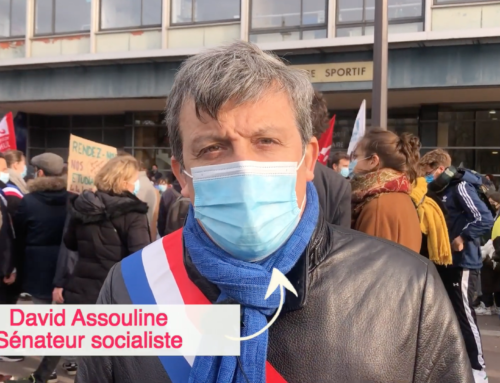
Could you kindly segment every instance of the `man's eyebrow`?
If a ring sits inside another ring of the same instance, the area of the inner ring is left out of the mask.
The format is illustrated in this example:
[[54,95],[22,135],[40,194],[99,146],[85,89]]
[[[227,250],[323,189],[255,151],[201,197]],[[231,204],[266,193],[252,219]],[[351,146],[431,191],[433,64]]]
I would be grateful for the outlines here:
[[192,143],[192,147],[201,145],[206,142],[209,141],[225,142],[228,141],[228,138],[220,135],[214,134],[208,134],[204,135],[199,135],[195,138],[193,139]]

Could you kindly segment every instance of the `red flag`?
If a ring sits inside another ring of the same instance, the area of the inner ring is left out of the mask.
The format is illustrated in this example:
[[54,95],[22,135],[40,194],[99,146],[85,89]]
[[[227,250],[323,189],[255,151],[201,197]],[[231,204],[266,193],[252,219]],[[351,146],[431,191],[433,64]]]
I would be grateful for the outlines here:
[[14,150],[17,148],[16,141],[14,126],[12,113],[10,111],[0,122],[0,152],[4,152],[8,150]]
[[335,121],[336,116],[334,115],[330,121],[329,128],[322,135],[319,141],[319,151],[318,161],[324,165],[326,165],[328,160],[332,144]]

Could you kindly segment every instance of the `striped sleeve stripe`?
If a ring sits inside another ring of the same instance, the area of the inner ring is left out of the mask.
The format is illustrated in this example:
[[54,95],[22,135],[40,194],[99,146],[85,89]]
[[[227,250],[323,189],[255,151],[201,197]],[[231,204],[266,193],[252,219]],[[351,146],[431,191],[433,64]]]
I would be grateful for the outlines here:
[[470,209],[475,219],[474,221],[467,224],[463,229],[464,230],[468,228],[471,224],[474,224],[478,222],[481,222],[482,218],[482,217],[479,211],[475,205],[472,199],[468,193],[465,186],[466,186],[466,182],[464,181],[459,184],[458,189],[459,193],[462,197],[466,203],[468,208]]

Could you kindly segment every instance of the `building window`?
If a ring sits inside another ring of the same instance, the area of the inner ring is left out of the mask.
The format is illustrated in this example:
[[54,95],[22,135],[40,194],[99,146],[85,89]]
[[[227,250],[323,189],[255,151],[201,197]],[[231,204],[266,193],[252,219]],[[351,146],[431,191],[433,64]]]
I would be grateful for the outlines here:
[[251,0],[251,28],[250,41],[257,43],[272,41],[280,41],[327,38],[327,0]]
[[70,33],[87,32],[90,30],[90,23],[91,3],[87,0],[36,0],[35,19],[35,35],[49,35]]
[[457,4],[468,3],[489,2],[498,1],[496,0],[434,0],[434,4],[437,5]]
[[101,0],[100,25],[100,30],[123,29],[157,27],[161,26],[162,22],[162,0]]
[[26,0],[0,0],[0,38],[5,38],[24,37],[26,32]]
[[181,24],[210,23],[236,21],[240,20],[240,0],[171,0],[172,25]]
[[[337,37],[348,37],[368,35],[374,35],[374,29],[375,0],[337,0]],[[424,25],[424,8],[425,2],[422,0],[388,0],[389,33],[394,33],[417,32],[423,31]]]

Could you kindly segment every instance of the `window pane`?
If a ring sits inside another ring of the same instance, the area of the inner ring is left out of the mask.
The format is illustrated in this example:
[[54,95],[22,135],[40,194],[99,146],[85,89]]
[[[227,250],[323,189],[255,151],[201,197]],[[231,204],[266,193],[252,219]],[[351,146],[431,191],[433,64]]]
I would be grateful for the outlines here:
[[336,32],[337,37],[350,37],[361,36],[363,35],[363,31],[362,27],[349,27],[345,28],[337,28],[337,34]]
[[272,33],[268,34],[256,34],[250,35],[250,41],[253,43],[263,43],[270,42],[287,41],[291,41],[300,40],[300,32],[295,32]]
[[192,0],[172,0],[172,6],[171,10],[172,14],[172,23],[190,23],[193,21],[192,12],[193,7]]
[[221,20],[240,20],[240,0],[195,0],[194,21],[197,22],[207,22]]
[[452,159],[452,165],[456,167],[460,166],[462,164],[463,167],[471,169],[475,169],[474,157],[475,151],[472,149],[447,149]]
[[143,126],[139,127],[135,127],[134,144],[135,147],[168,147],[169,145],[168,136],[166,127]]
[[69,129],[54,129],[47,132],[47,148],[64,148],[69,147],[70,135]]
[[435,0],[435,4],[447,4],[462,3],[466,3],[481,2],[485,2],[485,0]]
[[125,115],[108,115],[104,116],[104,126],[107,127],[123,127],[126,125],[125,120]]
[[170,149],[165,149],[135,149],[135,157],[138,161],[142,161],[144,165],[149,170],[153,164],[156,164],[161,172],[163,170],[171,170],[171,153]]
[[91,3],[86,0],[56,0],[55,29],[55,33],[62,33],[86,31],[90,31],[90,15]]
[[446,129],[447,127],[448,141],[448,146],[460,146],[464,147],[469,146],[474,146],[474,122],[462,121],[455,121],[457,122],[441,123],[438,124],[438,131],[441,130],[437,133],[445,134]]
[[26,30],[26,16],[27,8],[26,10],[27,0],[12,0],[12,19],[11,32],[11,36],[25,36]]
[[141,0],[101,0],[101,28],[104,29],[122,28],[133,27],[139,27],[141,23]]
[[388,28],[388,32],[392,34],[401,33],[406,33],[419,32],[423,31],[423,24],[422,22],[420,23],[416,23],[394,24],[390,24]]
[[102,116],[94,115],[84,115],[80,116],[73,116],[72,119],[72,127],[75,128],[95,128],[93,127],[99,128],[103,126],[102,123]]
[[70,116],[66,116],[62,115],[63,116],[48,116],[46,128],[69,128],[70,126]]
[[35,34],[49,34],[53,33],[52,26],[52,0],[36,0],[36,9],[35,30]]
[[338,20],[340,23],[353,22],[361,22],[363,19],[363,0],[338,0]]
[[145,26],[157,25],[161,25],[162,21],[162,0],[143,0],[143,10],[142,25]]
[[44,129],[36,128],[30,128],[29,131],[29,145],[32,147],[44,148],[45,146],[45,131]]
[[476,150],[476,163],[474,169],[475,170],[482,174],[500,174],[500,148],[495,150],[491,149],[487,150]]
[[[490,114],[487,112],[477,112],[476,133],[476,146],[482,146],[489,147],[493,146],[500,147],[500,122],[496,114]],[[497,162],[500,158],[500,157],[496,157]]]
[[104,132],[104,144],[117,148],[122,148],[127,145],[126,144],[126,133],[125,129],[105,129]]
[[365,21],[374,21],[375,4],[375,0],[366,0],[365,17]]
[[102,143],[103,139],[102,134],[103,136],[103,132],[102,129],[73,129],[71,133],[77,136],[93,141],[100,143]]
[[388,12],[389,20],[399,19],[404,18],[408,18],[421,17],[423,9],[422,0],[389,0],[388,8]]
[[301,0],[252,0],[252,29],[275,27],[280,27],[299,26],[301,21],[300,13],[301,7]]
[[326,21],[326,0],[303,0],[303,9],[302,24],[305,25],[324,24]]
[[10,37],[10,0],[0,0],[0,37]]
[[321,29],[323,30],[316,30],[308,31],[304,31],[302,37],[303,40],[314,39],[326,38],[327,37],[327,33],[326,29]]

